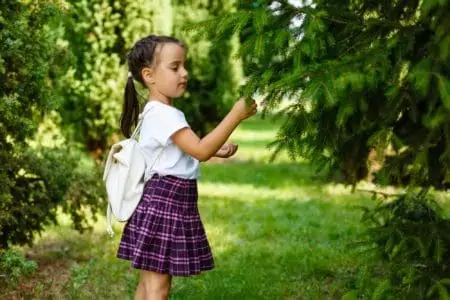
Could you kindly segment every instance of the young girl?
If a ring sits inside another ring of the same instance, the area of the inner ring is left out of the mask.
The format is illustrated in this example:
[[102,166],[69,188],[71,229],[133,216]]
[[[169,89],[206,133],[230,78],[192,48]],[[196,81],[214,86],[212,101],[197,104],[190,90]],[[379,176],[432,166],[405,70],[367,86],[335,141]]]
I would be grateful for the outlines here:
[[240,122],[256,113],[258,105],[253,101],[249,104],[242,98],[237,101],[231,110],[214,130],[201,139],[191,130],[182,111],[173,107],[173,98],[180,97],[185,91],[188,79],[188,73],[184,66],[186,53],[186,47],[182,42],[172,37],[151,35],[138,41],[133,47],[128,55],[129,75],[125,91],[121,128],[124,135],[129,138],[133,122],[135,125],[139,115],[138,101],[133,79],[141,83],[149,92],[148,101],[142,113],[144,117],[140,133],[139,142],[144,153],[146,164],[144,193],[138,206],[124,228],[117,256],[131,261],[134,268],[141,270],[140,281],[135,292],[135,299],[168,299],[172,276],[189,276],[214,268],[214,263],[211,251],[197,207],[197,179],[199,175],[199,161],[206,161],[214,156],[229,158],[237,151],[237,145],[225,142]]

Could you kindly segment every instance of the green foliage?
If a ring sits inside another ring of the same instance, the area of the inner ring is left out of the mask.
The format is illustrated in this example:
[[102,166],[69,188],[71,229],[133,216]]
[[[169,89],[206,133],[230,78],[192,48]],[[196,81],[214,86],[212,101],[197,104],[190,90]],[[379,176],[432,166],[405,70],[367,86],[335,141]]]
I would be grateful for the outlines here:
[[11,249],[0,252],[0,275],[3,278],[0,278],[0,282],[5,281],[6,285],[2,284],[2,288],[0,288],[0,292],[7,288],[12,288],[18,284],[20,278],[31,274],[35,272],[37,268],[37,263],[33,261],[25,259],[22,254],[18,250]]
[[419,193],[409,193],[398,197],[389,203],[381,202],[376,208],[366,211],[362,220],[371,227],[368,232],[369,238],[369,245],[377,258],[386,263],[387,280],[380,283],[373,293],[373,299],[384,299],[388,295],[396,299],[434,299],[439,298],[444,299],[448,291],[450,280],[450,238],[448,233],[450,229],[450,220],[444,217],[441,208],[431,196],[426,195],[426,190]]
[[[59,42],[60,32],[60,21],[63,15],[60,8],[51,1],[41,1],[37,4],[19,1],[11,1],[7,4],[0,4],[0,58],[1,63],[0,76],[0,168],[0,248],[6,248],[13,244],[22,244],[31,243],[35,234],[41,232],[46,225],[56,222],[56,208],[63,204],[64,211],[71,212],[76,227],[80,229],[85,227],[86,221],[80,210],[83,205],[98,201],[94,197],[87,200],[86,193],[90,196],[101,195],[102,191],[79,183],[93,183],[93,175],[99,177],[94,168],[87,168],[80,172],[80,156],[76,145],[62,139],[57,123],[51,121],[56,115],[51,109],[57,107],[61,100],[61,82],[56,80],[64,72],[66,48]],[[72,192],[82,187],[89,191],[78,193]]]
[[219,40],[224,39],[232,32],[239,32],[242,44],[240,51],[248,79],[242,90],[246,97],[256,93],[264,96],[265,112],[277,107],[282,100],[290,99],[291,105],[280,113],[288,117],[273,145],[276,154],[278,149],[287,149],[292,157],[307,157],[332,174],[340,170],[342,181],[354,183],[368,176],[370,160],[369,153],[376,153],[383,159],[375,178],[381,183],[408,184],[445,188],[450,186],[450,111],[449,107],[450,75],[450,32],[450,2],[437,0],[421,1],[394,1],[380,2],[366,1],[318,0],[302,6],[295,6],[286,1],[240,1],[236,13],[227,13],[212,21],[205,23],[205,28]]

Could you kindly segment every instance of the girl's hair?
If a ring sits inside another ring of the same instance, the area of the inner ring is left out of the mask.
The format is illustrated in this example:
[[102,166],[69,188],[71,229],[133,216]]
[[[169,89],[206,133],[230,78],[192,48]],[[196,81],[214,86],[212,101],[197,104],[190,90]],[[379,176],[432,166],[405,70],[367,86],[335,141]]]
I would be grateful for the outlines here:
[[138,121],[139,113],[140,109],[139,108],[138,95],[133,80],[134,79],[141,83],[145,87],[145,83],[141,74],[141,70],[146,67],[151,67],[157,65],[156,52],[158,45],[169,43],[174,43],[186,49],[185,43],[173,37],[150,35],[136,42],[127,55],[128,69],[132,76],[128,76],[127,83],[125,89],[123,107],[120,123],[122,134],[128,138],[131,136],[131,129],[132,125],[136,126]]

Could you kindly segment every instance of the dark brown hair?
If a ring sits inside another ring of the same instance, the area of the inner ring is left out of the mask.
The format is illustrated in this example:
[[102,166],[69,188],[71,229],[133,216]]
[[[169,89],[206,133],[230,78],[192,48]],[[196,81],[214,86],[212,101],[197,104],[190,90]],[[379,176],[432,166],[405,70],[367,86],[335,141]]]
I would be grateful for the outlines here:
[[138,94],[135,87],[133,79],[137,80],[139,82],[145,87],[146,87],[140,71],[145,67],[152,67],[155,63],[155,51],[158,45],[169,43],[174,43],[179,45],[184,48],[186,48],[183,42],[173,37],[151,35],[138,40],[127,55],[128,69],[132,76],[128,76],[127,83],[125,89],[123,107],[120,123],[121,130],[124,136],[128,138],[131,136],[131,131],[132,125],[137,126],[140,109],[139,110]]

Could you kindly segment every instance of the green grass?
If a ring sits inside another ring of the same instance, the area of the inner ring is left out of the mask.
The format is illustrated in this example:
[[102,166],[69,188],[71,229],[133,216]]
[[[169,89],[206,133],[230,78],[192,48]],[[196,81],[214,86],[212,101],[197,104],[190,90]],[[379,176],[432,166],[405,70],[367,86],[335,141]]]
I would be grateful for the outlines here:
[[[362,257],[354,250],[352,243],[358,240],[364,228],[360,223],[361,211],[355,207],[361,205],[372,205],[369,195],[351,192],[349,187],[327,182],[320,176],[314,174],[312,166],[305,161],[291,162],[286,154],[282,153],[273,163],[267,163],[270,154],[265,145],[275,137],[279,123],[257,117],[243,123],[233,134],[232,140],[240,145],[236,157],[226,162],[210,162],[202,165],[202,176],[199,182],[199,207],[214,255],[216,268],[199,276],[174,279],[171,299],[340,299],[343,294],[358,284],[355,280]],[[13,291],[10,295],[47,299],[132,299],[139,272],[130,268],[128,262],[115,258],[122,224],[115,224],[116,235],[112,240],[106,236],[103,216],[91,232],[80,234],[70,229],[70,222],[61,215],[61,225],[50,227],[36,242],[32,249],[24,248],[25,252],[39,263],[40,273],[48,271],[48,276],[36,277],[27,280],[34,282],[33,288]]]

